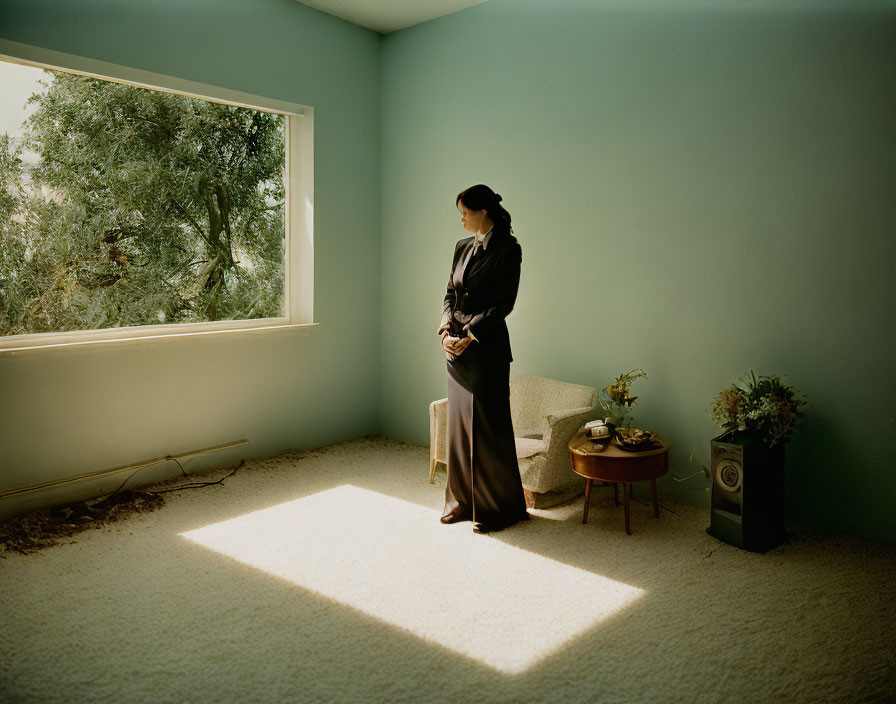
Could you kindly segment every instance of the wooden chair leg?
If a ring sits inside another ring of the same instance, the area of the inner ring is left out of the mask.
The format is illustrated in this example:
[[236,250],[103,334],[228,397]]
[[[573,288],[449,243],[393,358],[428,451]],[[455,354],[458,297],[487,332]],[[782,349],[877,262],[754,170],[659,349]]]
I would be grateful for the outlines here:
[[614,503],[617,508],[619,506],[618,497],[618,486],[619,486],[618,482],[613,484],[614,492]]
[[631,536],[630,523],[630,506],[629,502],[630,496],[630,483],[624,483],[623,487],[624,499],[625,528],[627,534]]
[[437,462],[436,460],[431,458],[431,466],[430,470],[429,483],[432,484],[434,483],[434,476]]
[[656,478],[650,480],[651,484],[651,488],[655,519],[660,517],[659,510],[657,489]]

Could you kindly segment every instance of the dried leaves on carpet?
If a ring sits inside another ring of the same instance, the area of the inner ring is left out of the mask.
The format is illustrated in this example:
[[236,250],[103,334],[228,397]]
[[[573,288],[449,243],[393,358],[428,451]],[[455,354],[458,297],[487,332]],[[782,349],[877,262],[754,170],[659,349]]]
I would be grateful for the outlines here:
[[[135,490],[126,490],[107,496],[70,505],[37,511],[13,517],[0,523],[0,542],[6,550],[27,554],[56,544],[63,539],[85,530],[119,521],[135,513],[155,510],[165,504],[165,498],[158,494]],[[0,550],[0,558],[4,552]]]

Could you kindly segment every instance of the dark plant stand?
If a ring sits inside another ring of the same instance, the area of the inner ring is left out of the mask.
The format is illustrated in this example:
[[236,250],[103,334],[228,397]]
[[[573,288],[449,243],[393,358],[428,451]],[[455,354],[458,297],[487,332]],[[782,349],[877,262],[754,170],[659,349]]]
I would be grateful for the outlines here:
[[[713,439],[711,443],[712,492],[711,511],[711,522],[707,532],[714,537],[731,545],[755,552],[765,552],[787,539],[784,527],[785,499],[785,453],[783,443],[769,448],[758,436],[743,432],[727,432]],[[740,477],[736,474],[739,465]]]

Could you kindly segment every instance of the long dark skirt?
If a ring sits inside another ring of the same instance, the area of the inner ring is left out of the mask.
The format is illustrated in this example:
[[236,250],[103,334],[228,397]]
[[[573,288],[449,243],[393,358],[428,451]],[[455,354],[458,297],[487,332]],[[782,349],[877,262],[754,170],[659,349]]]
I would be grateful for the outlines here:
[[509,399],[509,363],[486,359],[479,353],[478,344],[474,342],[459,356],[447,363],[448,381],[447,436],[447,482],[444,515],[452,513],[469,517],[474,521],[492,525],[508,525],[528,517],[516,454]]

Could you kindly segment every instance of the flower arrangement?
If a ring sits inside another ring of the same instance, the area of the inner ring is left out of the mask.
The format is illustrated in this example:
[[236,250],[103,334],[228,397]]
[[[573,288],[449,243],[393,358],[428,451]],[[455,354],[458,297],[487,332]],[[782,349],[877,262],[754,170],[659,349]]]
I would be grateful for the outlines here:
[[632,383],[639,378],[647,379],[647,375],[642,369],[635,369],[617,376],[613,383],[600,391],[598,395],[599,404],[606,415],[606,422],[616,427],[631,427],[634,419],[631,413],[631,407],[638,397],[629,396]]
[[729,431],[745,431],[753,433],[770,447],[789,439],[810,405],[794,387],[784,384],[780,377],[768,375],[756,376],[752,370],[740,377],[738,382],[716,394],[712,408],[712,416],[717,425]]

